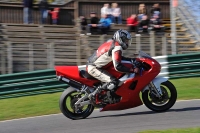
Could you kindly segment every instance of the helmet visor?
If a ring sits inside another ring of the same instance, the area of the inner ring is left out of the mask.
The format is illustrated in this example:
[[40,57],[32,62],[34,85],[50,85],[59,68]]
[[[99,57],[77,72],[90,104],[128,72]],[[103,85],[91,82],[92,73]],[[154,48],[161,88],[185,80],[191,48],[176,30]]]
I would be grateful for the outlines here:
[[127,45],[127,47],[131,46],[132,40],[132,38],[128,39],[129,38],[123,38],[123,42]]

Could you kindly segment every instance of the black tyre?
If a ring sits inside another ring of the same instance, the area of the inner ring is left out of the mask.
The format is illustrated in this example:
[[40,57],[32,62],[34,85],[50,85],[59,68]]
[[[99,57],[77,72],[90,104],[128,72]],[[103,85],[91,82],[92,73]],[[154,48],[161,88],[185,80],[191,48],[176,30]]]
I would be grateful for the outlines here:
[[60,102],[59,103],[61,112],[67,117],[74,120],[83,119],[87,117],[93,112],[94,108],[94,106],[90,104],[88,105],[83,106],[85,107],[81,107],[79,112],[75,112],[74,105],[76,101],[77,101],[79,97],[80,99],[81,94],[77,92],[74,88],[70,87],[66,89],[62,94],[60,98]]
[[165,111],[169,109],[175,104],[177,97],[177,92],[175,87],[170,81],[166,81],[161,84],[161,88],[163,93],[163,95],[161,99],[157,98],[155,95],[151,94],[149,90],[146,90],[146,91],[142,93],[142,96],[143,102],[146,106],[147,107],[153,111],[160,112],[161,112]]

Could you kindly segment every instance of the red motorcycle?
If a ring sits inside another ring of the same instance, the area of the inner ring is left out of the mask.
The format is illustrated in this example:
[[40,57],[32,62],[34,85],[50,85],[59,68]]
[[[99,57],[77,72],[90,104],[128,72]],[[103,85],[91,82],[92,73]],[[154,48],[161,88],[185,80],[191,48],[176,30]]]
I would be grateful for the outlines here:
[[[89,98],[88,97],[90,93],[94,92],[96,88],[101,82],[95,79],[88,74],[85,70],[85,66],[57,66],[55,67],[58,80],[67,83],[70,87],[65,90],[62,94],[60,98],[60,109],[65,116],[71,119],[82,119],[88,117],[93,111],[95,107],[100,108],[100,112],[101,111],[122,110],[139,106],[145,103],[146,107],[154,111],[159,112],[165,111],[171,108],[175,104],[177,97],[177,93],[176,89],[172,83],[166,78],[157,76],[159,75],[161,69],[161,65],[154,59],[145,53],[140,50],[137,56],[137,61],[139,64],[140,71],[138,74],[132,73],[121,73],[115,70],[113,65],[106,69],[109,73],[116,77],[120,82],[114,96],[111,94],[110,90],[101,90],[97,93],[93,99]],[[122,61],[123,64],[128,67],[133,67],[133,61]],[[117,95],[119,100],[116,100],[115,95]],[[142,93],[141,98],[140,97],[140,92]]]

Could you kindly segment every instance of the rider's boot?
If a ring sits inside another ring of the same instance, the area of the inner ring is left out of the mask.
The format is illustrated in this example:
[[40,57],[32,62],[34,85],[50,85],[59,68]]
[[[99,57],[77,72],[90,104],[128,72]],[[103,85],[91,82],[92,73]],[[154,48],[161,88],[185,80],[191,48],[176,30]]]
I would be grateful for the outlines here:
[[88,96],[91,101],[93,97],[94,99],[94,96],[102,90],[104,89],[107,90],[105,89],[109,90],[110,90],[111,94],[111,96],[117,100],[118,101],[119,101],[121,97],[116,94],[115,93],[116,90],[119,82],[117,81],[119,80],[115,79],[110,82],[102,84],[104,85],[99,85],[94,92],[93,92]]
[[88,98],[91,100],[92,100],[96,99],[94,98],[96,94],[100,93],[101,91],[107,83],[104,83],[102,86],[102,84],[96,87],[95,91],[89,94]]

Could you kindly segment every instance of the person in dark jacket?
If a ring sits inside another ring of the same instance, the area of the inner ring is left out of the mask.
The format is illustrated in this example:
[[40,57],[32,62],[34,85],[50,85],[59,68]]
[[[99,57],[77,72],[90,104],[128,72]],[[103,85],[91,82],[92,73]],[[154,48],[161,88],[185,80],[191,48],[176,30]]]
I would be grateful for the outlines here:
[[87,19],[83,16],[80,16],[80,17],[81,30],[86,30],[87,23]]
[[147,16],[148,15],[144,15],[142,18],[142,19],[139,24],[139,33],[142,29],[142,32],[148,32],[149,24],[149,20]]
[[23,0],[23,7],[24,5],[23,14],[23,18],[24,24],[28,24],[32,23],[32,14],[33,0]]
[[46,24],[46,22],[48,15],[48,9],[49,5],[47,0],[41,0],[40,4],[39,2],[39,7],[41,14],[41,24]]
[[91,17],[91,21],[89,25],[88,23],[87,30],[87,34],[91,34],[92,31],[93,33],[93,31],[98,29],[99,18],[97,16],[96,18],[96,13],[95,12],[91,12],[90,17]]
[[152,28],[149,28],[149,32],[151,30],[157,31],[164,32],[165,28],[166,27],[162,26],[162,22],[161,19],[160,19],[158,14],[154,14],[152,18],[150,20],[150,27]]
[[159,18],[161,18],[161,7],[160,9],[158,2],[156,5],[155,3],[152,7],[151,11],[149,12],[151,12],[151,16],[153,16],[155,14],[159,15]]

